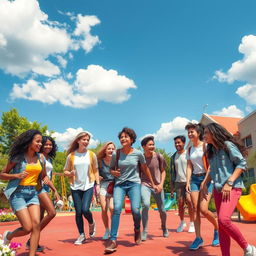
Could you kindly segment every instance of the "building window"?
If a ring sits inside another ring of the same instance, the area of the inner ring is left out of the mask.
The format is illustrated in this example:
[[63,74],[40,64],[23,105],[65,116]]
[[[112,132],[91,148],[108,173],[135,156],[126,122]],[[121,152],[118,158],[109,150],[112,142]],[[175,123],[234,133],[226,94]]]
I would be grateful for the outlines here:
[[252,145],[252,138],[250,134],[249,137],[248,135],[245,139],[244,137],[244,144],[246,148],[253,146]]

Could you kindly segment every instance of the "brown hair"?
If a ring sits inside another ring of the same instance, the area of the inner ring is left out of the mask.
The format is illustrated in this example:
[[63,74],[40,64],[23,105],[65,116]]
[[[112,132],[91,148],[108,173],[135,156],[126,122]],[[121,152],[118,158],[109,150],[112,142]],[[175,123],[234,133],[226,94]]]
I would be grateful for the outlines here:
[[82,131],[84,132],[80,132],[70,144],[67,151],[67,155],[70,154],[70,153],[75,151],[79,147],[78,142],[82,137],[88,136],[90,140],[91,136],[88,132]]
[[190,122],[185,126],[185,130],[194,129],[199,135],[199,140],[202,141],[203,141],[204,126],[200,123],[194,123]]
[[113,144],[115,148],[115,144],[111,141],[110,141],[108,142],[107,142],[102,146],[97,154],[97,159],[99,160],[103,160],[105,158],[106,154],[106,150],[109,145]]
[[[218,149],[223,149],[227,154],[229,151],[225,143],[227,141],[229,141],[236,145],[239,150],[243,156],[246,156],[247,152],[244,146],[238,143],[232,134],[229,132],[222,126],[216,123],[208,123],[205,128],[207,128],[209,131],[211,135],[215,145]],[[209,159],[212,158],[212,157],[214,153],[214,149],[213,151],[214,146],[212,144],[208,144],[207,147],[207,156]]]

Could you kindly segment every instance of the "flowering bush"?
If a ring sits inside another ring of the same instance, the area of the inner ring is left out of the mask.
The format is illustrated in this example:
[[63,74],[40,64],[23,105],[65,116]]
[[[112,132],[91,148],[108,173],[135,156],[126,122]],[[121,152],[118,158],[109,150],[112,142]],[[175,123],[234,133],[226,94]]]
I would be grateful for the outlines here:
[[0,209],[0,222],[14,221],[18,219],[17,218],[15,214],[13,213],[11,209]]
[[0,238],[0,255],[3,256],[15,256],[16,254],[17,248],[18,250],[21,246],[21,244],[19,243],[12,243],[12,242],[8,245],[4,245],[4,241]]

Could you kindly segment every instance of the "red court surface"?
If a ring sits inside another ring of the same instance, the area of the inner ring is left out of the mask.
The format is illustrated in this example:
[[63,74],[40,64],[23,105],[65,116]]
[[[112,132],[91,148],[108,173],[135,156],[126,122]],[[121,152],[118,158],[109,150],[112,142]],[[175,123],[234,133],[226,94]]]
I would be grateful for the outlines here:
[[[211,242],[213,234],[213,228],[209,222],[204,218],[202,218],[202,235],[205,242],[204,247],[195,252],[188,251],[188,247],[196,235],[185,232],[179,233],[175,231],[179,223],[179,219],[176,211],[168,211],[168,226],[170,234],[169,238],[163,238],[160,226],[160,221],[158,212],[151,210],[149,214],[149,233],[148,240],[139,245],[135,245],[133,241],[133,226],[132,215],[128,214],[122,213],[119,231],[118,246],[118,250],[111,255],[120,256],[133,256],[137,255],[146,256],[164,256],[179,255],[184,256],[188,255],[217,256],[221,255],[219,247],[212,247]],[[71,256],[90,255],[97,256],[104,255],[104,248],[105,242],[101,240],[104,230],[100,212],[92,212],[97,226],[96,237],[92,239],[88,239],[85,244],[78,246],[73,244],[78,235],[74,215],[66,214],[66,216],[58,216],[42,231],[41,236],[40,244],[46,247],[43,253],[37,253],[38,256],[59,256],[66,255]],[[240,229],[250,243],[256,244],[256,223],[244,223],[235,221],[235,223]],[[18,252],[17,256],[24,256],[28,254],[25,248],[25,243],[28,237],[15,238],[15,242],[22,242],[22,247]],[[244,254],[239,246],[232,240],[231,255],[239,256]],[[5,226],[0,225],[0,234],[7,230],[14,230],[19,224]],[[85,220],[85,230],[88,234],[88,225]]]

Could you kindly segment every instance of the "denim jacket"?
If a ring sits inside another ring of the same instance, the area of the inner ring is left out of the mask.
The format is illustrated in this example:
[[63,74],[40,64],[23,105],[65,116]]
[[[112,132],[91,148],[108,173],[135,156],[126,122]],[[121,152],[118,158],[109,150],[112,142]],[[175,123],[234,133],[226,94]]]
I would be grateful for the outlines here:
[[[210,175],[212,179],[214,182],[215,190],[220,191],[225,184],[236,168],[240,168],[244,170],[246,170],[246,161],[240,152],[236,145],[229,141],[225,141],[225,143],[228,149],[228,153],[223,150],[224,149],[217,150],[213,149],[214,151],[213,157],[209,159],[210,167]],[[243,188],[244,186],[241,176],[234,181],[234,183],[233,187],[236,188]]]
[[[16,163],[16,164],[13,168],[10,173],[13,174],[17,174],[22,172],[25,171],[27,163],[26,162],[24,155],[22,155],[20,156],[15,158],[15,159],[11,161]],[[13,179],[9,181],[7,186],[4,192],[5,195],[7,199],[9,199],[13,193],[17,188],[18,187],[21,180],[19,179]],[[43,164],[39,155],[38,153],[39,160],[41,165],[43,166]]]

